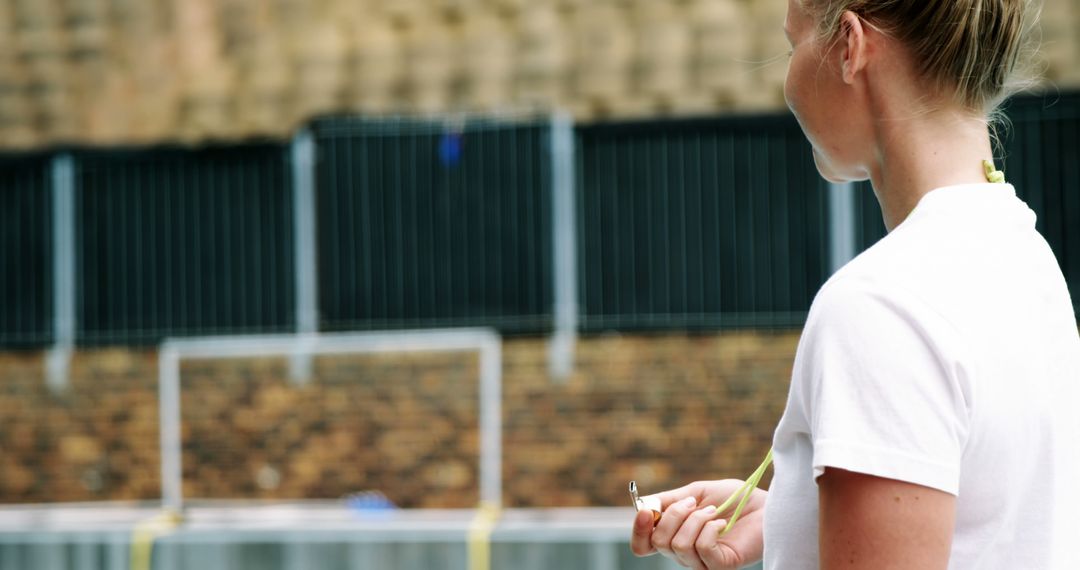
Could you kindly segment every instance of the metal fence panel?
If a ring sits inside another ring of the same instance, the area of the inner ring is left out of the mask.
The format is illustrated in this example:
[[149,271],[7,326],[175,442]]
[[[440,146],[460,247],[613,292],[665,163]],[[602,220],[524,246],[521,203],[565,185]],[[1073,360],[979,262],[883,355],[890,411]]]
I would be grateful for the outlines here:
[[49,157],[45,155],[23,155],[0,158],[0,346],[41,345],[52,339],[52,244],[51,203],[49,180]]
[[235,147],[76,153],[78,334],[80,343],[157,341],[164,336],[286,330],[293,324],[292,225],[287,156],[283,145],[266,144]]
[[[583,330],[716,329],[731,326],[798,326],[828,270],[826,186],[820,181],[804,138],[791,117],[768,116],[594,125],[577,128],[576,175],[580,309]],[[551,131],[547,124],[352,119],[327,119],[316,123],[316,223],[319,326],[323,331],[485,325],[507,333],[548,332],[553,318]],[[288,151],[283,144],[253,144],[236,147],[75,152],[78,340],[82,343],[149,342],[172,335],[286,331],[295,328],[292,201]],[[1006,107],[1014,125],[1003,136],[1006,175],[1038,216],[1038,225],[1061,264],[1080,315],[1080,161],[1080,94],[1016,98]],[[0,160],[0,299],[0,345],[40,346],[53,340],[50,155],[12,155]],[[855,234],[861,251],[886,234],[870,184],[857,185]]]
[[549,130],[546,126],[471,122],[451,127],[442,122],[392,120],[382,121],[337,118],[316,122],[318,203],[319,305],[323,330],[387,329],[452,326],[494,326],[504,333],[537,332],[550,329],[552,320],[551,209]]
[[815,171],[810,149],[794,120],[785,116],[642,123],[585,127],[579,130],[579,196],[580,254],[583,325],[586,330],[627,329],[712,328],[734,326],[797,326],[803,321],[814,294],[827,276],[827,220],[825,186]]
[[1069,285],[1075,309],[1080,317],[1080,93],[1073,94],[1018,98],[1008,105],[1007,112],[1013,125],[1005,140],[1006,159],[1003,164],[1007,179],[1017,187],[1017,193],[1037,214],[1037,228],[1044,236],[1055,254]]

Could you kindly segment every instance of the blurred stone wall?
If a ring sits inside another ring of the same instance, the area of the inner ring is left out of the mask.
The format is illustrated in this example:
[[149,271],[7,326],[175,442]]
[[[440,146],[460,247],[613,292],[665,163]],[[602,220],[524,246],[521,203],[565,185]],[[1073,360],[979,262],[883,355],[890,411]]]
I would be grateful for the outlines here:
[[[142,144],[166,141],[240,140],[251,137],[284,136],[313,115],[343,111],[376,114],[402,114],[566,108],[582,121],[608,117],[648,117],[781,108],[788,47],[781,32],[786,4],[783,0],[7,0],[0,3],[0,148],[21,148],[57,144]],[[1080,86],[1080,8],[1074,0],[1045,0],[1040,70],[1060,86]]]
[[[745,476],[754,470],[771,444],[772,431],[784,407],[798,332],[734,332],[721,334],[593,337],[579,342],[577,371],[563,384],[548,378],[546,339],[510,339],[504,343],[503,392],[504,502],[514,507],[627,505],[626,482],[635,478],[646,493],[701,479]],[[326,499],[376,489],[402,507],[472,507],[478,502],[478,358],[464,354],[317,357],[314,382],[301,388],[289,385],[287,359],[184,361],[182,368],[182,421],[185,495],[189,497],[244,499]],[[45,388],[43,353],[0,353],[0,503],[156,499],[160,497],[156,352],[118,348],[80,351],[72,363],[72,383],[68,392],[54,396]]]

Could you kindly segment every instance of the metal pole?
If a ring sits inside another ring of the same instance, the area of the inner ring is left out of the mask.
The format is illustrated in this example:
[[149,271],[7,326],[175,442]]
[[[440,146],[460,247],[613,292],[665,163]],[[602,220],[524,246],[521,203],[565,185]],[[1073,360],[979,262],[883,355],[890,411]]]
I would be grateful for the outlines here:
[[182,476],[182,448],[180,416],[180,373],[179,369],[180,353],[164,344],[159,353],[159,427],[161,462],[162,500],[164,508],[179,513],[183,507]]
[[830,183],[828,190],[828,200],[830,220],[829,233],[830,273],[834,273],[855,257],[857,253],[855,234],[856,227],[855,204],[855,186],[851,182],[840,184]]
[[47,386],[55,394],[65,390],[69,383],[69,365],[75,342],[75,212],[74,171],[73,160],[70,154],[60,154],[53,158],[51,172],[52,200],[52,229],[54,344],[47,357]]
[[[303,129],[294,138],[292,145],[294,239],[294,253],[296,328],[298,335],[314,335],[318,329],[317,296],[317,283],[315,189],[315,140],[309,129]],[[310,381],[312,370],[312,355],[305,351],[307,345],[299,342],[290,358],[290,377],[294,384],[301,385]]]
[[573,370],[575,345],[577,340],[578,314],[576,219],[574,176],[574,135],[572,118],[567,114],[559,112],[552,119],[551,126],[552,202],[554,305],[555,329],[549,344],[549,370],[556,380],[565,381]]
[[502,365],[501,340],[493,333],[487,333],[480,343],[480,437],[481,441],[480,456],[480,494],[482,503],[495,508],[501,508],[501,477],[502,455],[501,444],[502,440],[501,423],[501,377]]

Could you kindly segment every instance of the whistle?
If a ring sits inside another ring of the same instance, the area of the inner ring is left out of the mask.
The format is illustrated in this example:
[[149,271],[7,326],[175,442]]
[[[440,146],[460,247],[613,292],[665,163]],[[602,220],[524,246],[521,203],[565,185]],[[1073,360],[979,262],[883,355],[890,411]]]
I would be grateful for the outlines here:
[[629,482],[629,491],[636,511],[647,509],[651,510],[653,514],[653,519],[654,527],[657,525],[662,515],[660,499],[655,496],[648,496],[644,499],[639,496],[637,488],[636,481]]

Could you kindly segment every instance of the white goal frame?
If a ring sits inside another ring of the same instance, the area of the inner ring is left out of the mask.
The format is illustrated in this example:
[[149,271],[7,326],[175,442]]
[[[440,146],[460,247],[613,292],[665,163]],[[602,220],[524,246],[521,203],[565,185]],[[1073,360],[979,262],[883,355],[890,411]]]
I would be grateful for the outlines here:
[[159,419],[161,454],[162,507],[178,513],[183,511],[180,379],[180,362],[184,359],[210,359],[307,356],[312,355],[435,352],[480,352],[479,422],[480,442],[479,463],[480,501],[498,508],[501,504],[501,480],[502,442],[501,423],[502,343],[500,335],[494,329],[476,328],[328,334],[300,334],[206,337],[164,340],[159,349]]

